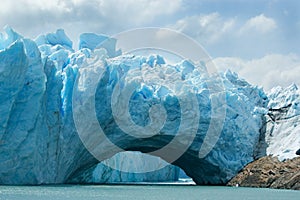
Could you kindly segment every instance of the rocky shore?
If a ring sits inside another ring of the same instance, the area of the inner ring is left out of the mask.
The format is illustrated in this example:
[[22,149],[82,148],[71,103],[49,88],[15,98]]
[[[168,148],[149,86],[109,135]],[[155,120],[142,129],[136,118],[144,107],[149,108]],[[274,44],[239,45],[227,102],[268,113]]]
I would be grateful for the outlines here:
[[254,187],[274,188],[279,189],[289,189],[300,190],[300,156],[292,159],[288,159],[282,162],[279,161],[277,157],[265,156],[249,164],[230,181],[227,185],[231,186]]

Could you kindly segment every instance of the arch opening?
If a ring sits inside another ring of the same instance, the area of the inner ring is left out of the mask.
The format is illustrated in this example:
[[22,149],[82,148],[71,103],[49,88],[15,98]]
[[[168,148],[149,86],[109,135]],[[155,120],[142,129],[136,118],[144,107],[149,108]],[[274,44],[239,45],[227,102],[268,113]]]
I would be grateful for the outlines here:
[[150,184],[174,184],[195,185],[195,183],[185,172],[185,171],[178,166],[169,163],[160,157],[147,154],[140,151],[123,151],[125,152],[120,152],[107,159],[95,164],[91,167],[87,169],[83,170],[74,177],[71,178],[68,182],[72,183],[95,184]]

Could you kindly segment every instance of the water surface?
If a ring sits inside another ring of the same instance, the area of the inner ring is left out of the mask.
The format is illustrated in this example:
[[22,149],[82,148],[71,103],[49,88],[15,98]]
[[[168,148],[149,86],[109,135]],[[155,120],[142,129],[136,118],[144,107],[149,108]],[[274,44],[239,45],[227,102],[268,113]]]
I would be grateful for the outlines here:
[[109,200],[114,200],[119,199],[130,200],[134,199],[139,200],[169,200],[180,199],[215,200],[221,199],[222,200],[255,200],[259,199],[268,200],[299,200],[300,195],[300,191],[267,189],[263,188],[222,187],[210,186],[199,186],[167,185],[60,185],[58,186],[0,186],[0,200],[58,200],[62,199],[67,200],[77,200],[81,199],[88,200],[104,199]]

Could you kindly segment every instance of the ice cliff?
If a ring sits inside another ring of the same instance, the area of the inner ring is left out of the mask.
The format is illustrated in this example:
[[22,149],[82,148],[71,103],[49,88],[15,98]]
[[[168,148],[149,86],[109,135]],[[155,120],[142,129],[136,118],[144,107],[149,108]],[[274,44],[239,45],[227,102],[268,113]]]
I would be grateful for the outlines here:
[[300,125],[299,127],[300,119],[300,92],[298,88],[295,84],[293,84],[286,88],[279,87],[279,86],[272,89],[268,92],[269,103],[268,104],[268,111],[263,120],[262,133],[258,149],[259,153],[259,157],[262,155],[270,155],[277,156],[280,161],[293,158],[297,156],[296,152],[300,147]]
[[[0,73],[1,106],[0,133],[0,183],[5,184],[25,184],[58,183],[66,182],[68,176],[75,171],[69,168],[76,169],[80,159],[93,160],[93,164],[97,162],[84,148],[77,134],[72,120],[71,101],[71,86],[75,80],[76,66],[65,68],[73,55],[72,42],[67,38],[63,30],[59,30],[55,33],[40,36],[34,41],[25,39],[10,28],[6,28],[6,34],[1,34],[0,51],[1,62]],[[164,169],[147,174],[152,178],[148,179],[145,174],[139,174],[139,180],[150,181],[175,181],[178,173],[175,166],[170,165]],[[121,173],[102,164],[96,169],[110,178],[104,179],[100,182],[137,181],[130,173]],[[136,162],[132,166],[139,168],[150,163]],[[122,157],[117,155],[114,159],[122,161]],[[99,179],[103,174],[97,174],[94,178]],[[153,163],[163,162],[152,159]],[[139,158],[143,160],[144,155],[140,154]],[[80,60],[81,51],[76,58]],[[90,182],[94,180],[85,180],[81,181]],[[91,52],[86,49],[82,51]]]
[[[122,180],[127,181],[142,180],[149,177],[174,180],[179,171],[172,165],[150,175],[135,175],[131,173],[124,174],[119,179],[120,173],[106,168],[103,163],[96,167],[99,161],[94,157],[96,152],[101,161],[113,156],[120,151],[103,139],[84,138],[94,147],[89,153],[78,132],[96,130],[100,124],[106,137],[118,147],[130,151],[152,152],[167,161],[171,161],[185,171],[197,184],[224,184],[248,163],[253,161],[258,143],[262,137],[260,133],[264,117],[272,103],[265,94],[262,89],[251,85],[230,71],[208,77],[205,62],[193,63],[187,60],[171,65],[158,55],[143,56],[131,55],[124,55],[114,49],[117,41],[109,37],[92,34],[83,34],[80,38],[80,49],[75,51],[70,40],[62,30],[41,36],[34,40],[24,38],[7,27],[6,34],[0,34],[0,114],[0,184],[29,184],[62,183],[83,180],[89,182],[105,182]],[[207,133],[217,127],[210,127],[211,122],[218,122],[222,119],[222,128],[214,146],[214,138],[206,138]],[[94,101],[95,115],[98,125],[93,124],[86,113],[90,111],[90,100]],[[198,155],[202,144],[212,142],[213,149],[202,157]],[[127,168],[133,167],[140,168],[146,167],[149,163],[133,161]],[[177,159],[172,160],[172,155],[178,153],[179,148],[188,146]],[[177,139],[166,153],[158,151],[168,145],[175,138]],[[118,155],[109,162],[120,163],[126,156]],[[172,90],[162,84],[165,80],[171,80]],[[132,96],[126,97],[126,88],[132,88]],[[130,114],[131,121],[125,118],[124,109]],[[108,42],[97,48],[98,44],[104,40]],[[154,165],[162,161],[157,160],[149,161]],[[222,116],[217,116],[220,110],[225,111]],[[89,93],[91,88],[95,88],[95,94]],[[148,135],[153,130],[158,132],[154,135]],[[121,101],[127,97],[127,104]],[[101,77],[97,76],[98,71],[102,73]],[[225,101],[220,101],[221,97],[225,97]],[[158,109],[163,107],[164,112]]]

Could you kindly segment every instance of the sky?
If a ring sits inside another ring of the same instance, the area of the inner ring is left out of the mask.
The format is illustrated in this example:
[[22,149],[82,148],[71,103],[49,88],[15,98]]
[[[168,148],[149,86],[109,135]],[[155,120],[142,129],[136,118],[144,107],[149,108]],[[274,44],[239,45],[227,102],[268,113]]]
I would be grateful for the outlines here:
[[91,32],[112,35],[134,28],[153,27],[169,28],[183,33],[194,39],[202,45],[215,62],[219,70],[229,69],[237,73],[251,83],[263,87],[266,91],[275,86],[285,87],[295,83],[300,86],[300,1],[295,0],[176,0],[54,0],[1,0],[0,13],[0,27],[8,25],[25,37],[34,38],[41,34],[55,31],[61,27],[73,41],[76,49],[80,33]]

